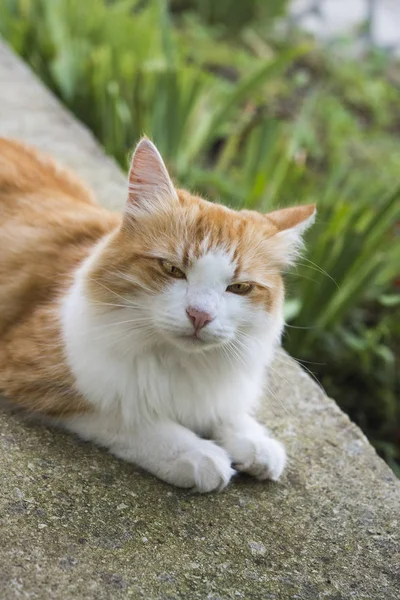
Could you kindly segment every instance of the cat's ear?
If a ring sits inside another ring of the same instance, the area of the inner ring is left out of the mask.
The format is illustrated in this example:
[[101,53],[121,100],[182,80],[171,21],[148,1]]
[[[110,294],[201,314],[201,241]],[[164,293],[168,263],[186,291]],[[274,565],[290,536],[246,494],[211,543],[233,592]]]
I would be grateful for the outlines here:
[[311,204],[289,208],[280,209],[267,214],[267,218],[274,224],[278,231],[272,238],[277,245],[277,253],[280,258],[280,262],[287,265],[294,262],[302,246],[302,239],[303,233],[315,222],[316,208],[315,204]]
[[155,145],[148,138],[142,138],[139,142],[134,152],[129,173],[129,192],[126,213],[133,216],[145,213],[151,213],[168,204],[177,200],[177,194],[162,158]]

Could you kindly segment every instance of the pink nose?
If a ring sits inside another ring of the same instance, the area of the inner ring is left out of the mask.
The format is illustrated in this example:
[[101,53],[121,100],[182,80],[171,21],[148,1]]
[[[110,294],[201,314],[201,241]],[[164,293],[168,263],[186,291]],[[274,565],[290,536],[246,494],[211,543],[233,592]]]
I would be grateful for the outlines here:
[[215,318],[209,314],[209,313],[197,310],[193,308],[188,308],[186,311],[194,326],[196,332],[201,329]]

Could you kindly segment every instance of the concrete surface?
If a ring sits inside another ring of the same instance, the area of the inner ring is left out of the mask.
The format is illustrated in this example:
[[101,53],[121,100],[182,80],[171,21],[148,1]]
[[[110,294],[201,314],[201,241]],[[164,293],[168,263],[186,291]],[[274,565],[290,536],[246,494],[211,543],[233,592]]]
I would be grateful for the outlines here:
[[[23,599],[95,600],[129,598],[152,600],[203,599],[211,600],[260,599],[397,600],[400,596],[400,555],[399,548],[400,484],[359,430],[293,360],[281,352],[274,364],[271,382],[260,415],[287,447],[291,462],[281,484],[260,484],[248,478],[237,478],[223,494],[198,497],[165,485],[146,473],[64,433],[21,420],[20,416],[0,411],[0,600]],[[38,145],[74,167],[95,188],[104,204],[117,206],[124,198],[123,177],[111,160],[106,159],[89,133],[70,116],[6,47],[0,45],[0,135],[11,135]]]

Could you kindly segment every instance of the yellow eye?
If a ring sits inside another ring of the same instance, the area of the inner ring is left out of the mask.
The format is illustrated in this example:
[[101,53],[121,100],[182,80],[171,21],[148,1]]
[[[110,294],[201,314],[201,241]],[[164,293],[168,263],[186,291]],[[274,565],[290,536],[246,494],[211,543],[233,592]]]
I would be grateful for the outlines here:
[[175,266],[170,262],[167,260],[161,260],[160,263],[164,271],[170,275],[171,276],[178,279],[184,279],[185,275],[182,270]]
[[235,283],[227,287],[227,291],[237,294],[241,294],[242,295],[247,294],[253,290],[254,286],[252,283],[244,282],[242,283]]

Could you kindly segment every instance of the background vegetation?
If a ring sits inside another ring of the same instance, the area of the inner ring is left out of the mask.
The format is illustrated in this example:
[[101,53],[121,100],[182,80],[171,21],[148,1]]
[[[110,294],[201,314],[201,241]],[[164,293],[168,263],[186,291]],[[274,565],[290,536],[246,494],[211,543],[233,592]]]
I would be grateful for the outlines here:
[[126,169],[128,153],[143,131],[154,139],[179,182],[211,198],[236,207],[244,206],[264,211],[289,204],[317,202],[319,220],[307,238],[308,251],[288,280],[286,349],[319,379],[329,394],[357,421],[392,467],[400,473],[400,276],[400,200],[400,96],[398,67],[382,54],[372,52],[361,60],[345,59],[345,48],[323,50],[276,19],[285,13],[286,1],[183,0],[2,0],[0,7],[0,33],[81,120],[91,128],[110,154]]

